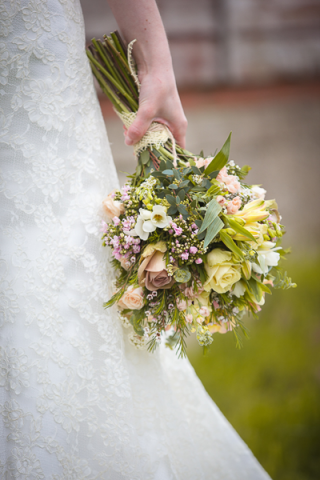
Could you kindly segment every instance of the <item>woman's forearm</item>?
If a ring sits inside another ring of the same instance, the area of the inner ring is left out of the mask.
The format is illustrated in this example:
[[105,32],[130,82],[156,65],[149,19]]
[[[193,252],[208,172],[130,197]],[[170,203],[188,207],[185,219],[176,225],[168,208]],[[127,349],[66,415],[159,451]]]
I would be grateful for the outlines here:
[[119,26],[122,35],[127,43],[135,39],[137,40],[134,49],[134,56],[138,66],[139,74],[142,75],[161,68],[171,69],[171,57],[168,42],[161,18],[155,0],[108,0],[109,5]]

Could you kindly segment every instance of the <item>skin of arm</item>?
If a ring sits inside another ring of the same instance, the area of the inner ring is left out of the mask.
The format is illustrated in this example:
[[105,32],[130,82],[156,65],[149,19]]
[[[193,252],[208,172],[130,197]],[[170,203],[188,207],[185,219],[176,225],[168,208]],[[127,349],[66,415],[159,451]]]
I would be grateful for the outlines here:
[[141,85],[139,105],[136,119],[125,133],[125,144],[130,145],[137,143],[147,131],[152,121],[157,121],[168,126],[180,146],[185,148],[185,143],[187,123],[180,100],[177,89],[169,46],[164,28],[155,0],[108,0],[109,5],[119,26],[123,38],[128,43],[134,39],[138,40],[133,46],[133,52],[138,68],[138,75]]

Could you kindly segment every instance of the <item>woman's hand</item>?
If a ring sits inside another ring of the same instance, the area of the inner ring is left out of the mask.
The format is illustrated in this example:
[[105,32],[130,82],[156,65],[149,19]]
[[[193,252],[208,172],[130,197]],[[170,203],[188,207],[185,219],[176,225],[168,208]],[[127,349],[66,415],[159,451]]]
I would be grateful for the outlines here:
[[133,145],[141,139],[148,129],[152,121],[156,121],[167,125],[171,131],[177,143],[183,148],[185,148],[186,139],[187,121],[180,101],[172,68],[164,71],[145,73],[140,73],[139,77],[141,84],[139,107],[136,119],[125,133],[125,143],[128,145]]

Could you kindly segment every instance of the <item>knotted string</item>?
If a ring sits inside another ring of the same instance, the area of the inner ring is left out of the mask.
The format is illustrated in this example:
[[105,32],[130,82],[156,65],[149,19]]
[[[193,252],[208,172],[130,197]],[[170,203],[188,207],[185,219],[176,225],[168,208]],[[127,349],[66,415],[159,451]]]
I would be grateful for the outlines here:
[[[158,122],[152,122],[144,136],[134,145],[134,152],[137,159],[140,153],[149,147],[155,145],[156,147],[163,146],[170,139],[172,143],[173,153],[173,164],[176,169],[177,163],[176,143],[173,134],[167,126]],[[129,43],[128,48],[128,62],[131,74],[137,86],[139,93],[141,86],[136,72],[132,53],[133,45],[136,41],[136,39]],[[116,112],[121,119],[126,128],[128,129],[134,121],[137,115],[137,112],[121,113],[117,111]]]

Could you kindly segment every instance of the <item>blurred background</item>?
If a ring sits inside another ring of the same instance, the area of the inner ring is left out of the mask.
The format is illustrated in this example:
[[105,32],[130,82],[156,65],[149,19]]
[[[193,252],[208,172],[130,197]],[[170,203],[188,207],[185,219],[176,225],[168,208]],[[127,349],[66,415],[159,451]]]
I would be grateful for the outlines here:
[[[298,286],[296,290],[276,291],[268,298],[258,321],[248,319],[251,339],[244,341],[244,348],[237,350],[232,334],[216,336],[209,355],[205,356],[197,345],[190,343],[189,354],[190,360],[208,392],[274,480],[320,480],[320,248],[319,244],[320,222],[320,0],[157,0],[169,40],[178,87],[188,121],[187,148],[197,154],[203,149],[206,156],[222,146],[230,131],[232,135],[231,159],[240,165],[249,164],[252,168],[247,182],[261,184],[267,191],[267,199],[276,197],[287,231],[283,246],[292,246],[293,251],[284,266]],[[121,183],[125,180],[125,172],[133,172],[135,165],[132,149],[124,145],[122,127],[106,98],[99,98]],[[105,0],[81,0],[85,22],[87,41],[118,28]]]

